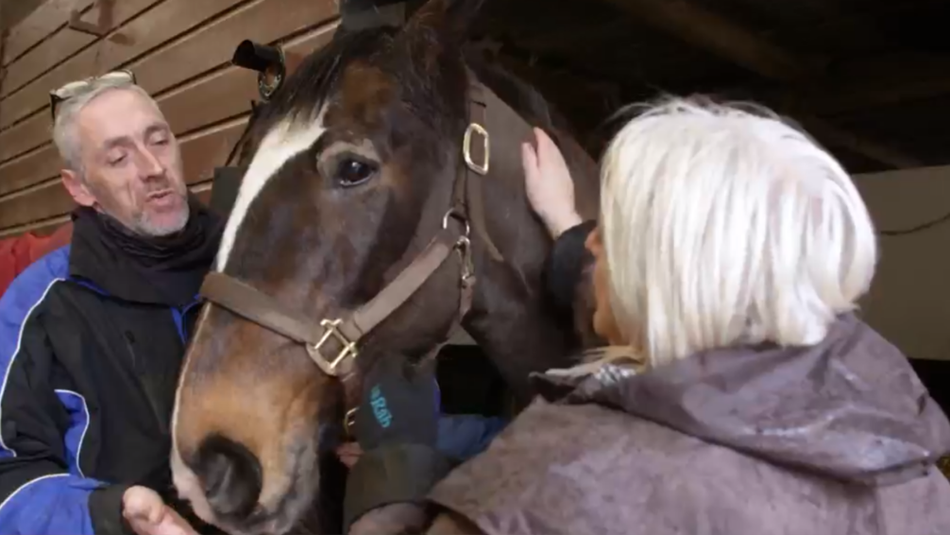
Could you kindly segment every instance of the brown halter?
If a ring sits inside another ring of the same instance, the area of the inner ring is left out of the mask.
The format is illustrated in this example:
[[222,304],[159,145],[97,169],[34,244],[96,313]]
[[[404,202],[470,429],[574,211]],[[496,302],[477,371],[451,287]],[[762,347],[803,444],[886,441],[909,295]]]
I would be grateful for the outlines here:
[[[441,229],[418,256],[390,283],[371,300],[354,311],[341,317],[316,322],[303,314],[289,309],[272,297],[239,280],[220,272],[210,272],[206,277],[199,293],[210,302],[305,346],[311,359],[326,375],[339,378],[343,381],[348,409],[344,424],[348,428],[359,402],[358,381],[351,381],[357,374],[356,362],[361,339],[405,303],[455,250],[460,259],[460,280],[461,292],[458,315],[453,324],[453,330],[459,326],[471,307],[475,280],[471,249],[469,220],[474,223],[475,231],[494,260],[504,261],[486,231],[480,180],[489,176],[491,158],[490,149],[491,141],[486,122],[489,103],[501,112],[503,120],[520,122],[515,132],[529,127],[521,118],[470,73],[472,82],[469,91],[469,124],[465,131],[462,146],[464,164],[454,182],[452,203],[442,219]],[[429,356],[434,356],[442,344],[430,351]],[[475,143],[476,136],[481,139],[481,143]]]

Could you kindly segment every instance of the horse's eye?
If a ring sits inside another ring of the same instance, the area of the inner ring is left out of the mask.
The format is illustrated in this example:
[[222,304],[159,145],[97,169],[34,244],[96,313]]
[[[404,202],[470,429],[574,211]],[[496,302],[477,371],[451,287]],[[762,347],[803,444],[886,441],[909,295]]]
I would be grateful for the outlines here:
[[335,180],[341,185],[345,187],[351,187],[359,185],[367,181],[375,174],[376,170],[375,165],[360,160],[349,158],[345,158],[338,163],[335,175]]

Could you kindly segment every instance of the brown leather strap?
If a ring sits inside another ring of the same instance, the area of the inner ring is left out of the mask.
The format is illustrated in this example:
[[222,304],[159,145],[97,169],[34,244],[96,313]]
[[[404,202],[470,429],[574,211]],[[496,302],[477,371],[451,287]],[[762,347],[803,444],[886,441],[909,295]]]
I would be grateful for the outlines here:
[[410,298],[450,255],[458,239],[458,232],[449,227],[440,231],[419,256],[374,298],[347,317],[318,323],[298,312],[290,310],[274,298],[243,282],[219,272],[211,272],[206,276],[200,291],[204,298],[245,318],[300,343],[305,344],[312,358],[324,372],[334,376],[346,376],[353,372],[356,345],[360,339]]
[[358,339],[373,329],[413,295],[450,255],[457,242],[460,233],[447,229],[442,229],[419,256],[374,298],[356,311],[351,318],[354,331],[352,335]]
[[310,343],[316,336],[317,340],[320,335],[313,330],[314,322],[302,318],[298,313],[290,310],[277,300],[245,283],[222,273],[212,271],[207,274],[200,289],[200,295],[209,301],[251,321],[274,331],[298,343]]
[[473,134],[469,144],[470,157],[473,162],[488,167],[486,175],[482,175],[470,166],[466,165],[467,179],[465,185],[465,191],[467,211],[476,235],[492,259],[498,262],[504,262],[504,257],[492,240],[487,230],[485,215],[484,200],[481,190],[481,182],[490,178],[497,166],[492,165],[491,155],[498,152],[491,150],[493,139],[493,133],[499,135],[498,131],[492,132],[489,128],[487,117],[487,96],[492,93],[478,81],[474,74],[470,72],[469,105],[470,124],[474,124],[483,128],[488,135],[483,140],[481,135]]

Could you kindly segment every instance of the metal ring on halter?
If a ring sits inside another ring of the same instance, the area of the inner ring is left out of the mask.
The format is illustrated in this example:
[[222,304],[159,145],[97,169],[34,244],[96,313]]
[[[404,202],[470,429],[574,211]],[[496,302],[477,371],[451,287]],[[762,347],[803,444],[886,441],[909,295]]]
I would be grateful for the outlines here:
[[346,434],[350,437],[356,437],[354,432],[356,420],[356,415],[358,411],[358,407],[355,407],[348,410],[345,414],[343,422],[344,426],[344,430]]
[[464,235],[466,238],[470,236],[470,225],[466,217],[457,210],[455,208],[451,208],[444,216],[442,222],[442,230],[447,229],[448,225],[448,221],[451,216],[463,223],[465,227]]

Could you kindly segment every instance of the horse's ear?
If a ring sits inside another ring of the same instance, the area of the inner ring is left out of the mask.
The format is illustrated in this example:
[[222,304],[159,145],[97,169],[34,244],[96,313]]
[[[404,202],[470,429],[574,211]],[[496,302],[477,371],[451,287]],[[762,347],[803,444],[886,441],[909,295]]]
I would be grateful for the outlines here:
[[459,45],[466,37],[468,28],[472,21],[477,15],[485,0],[429,0],[418,9],[407,22],[404,31],[410,34],[421,32],[430,35],[435,32],[443,39],[451,40]]

